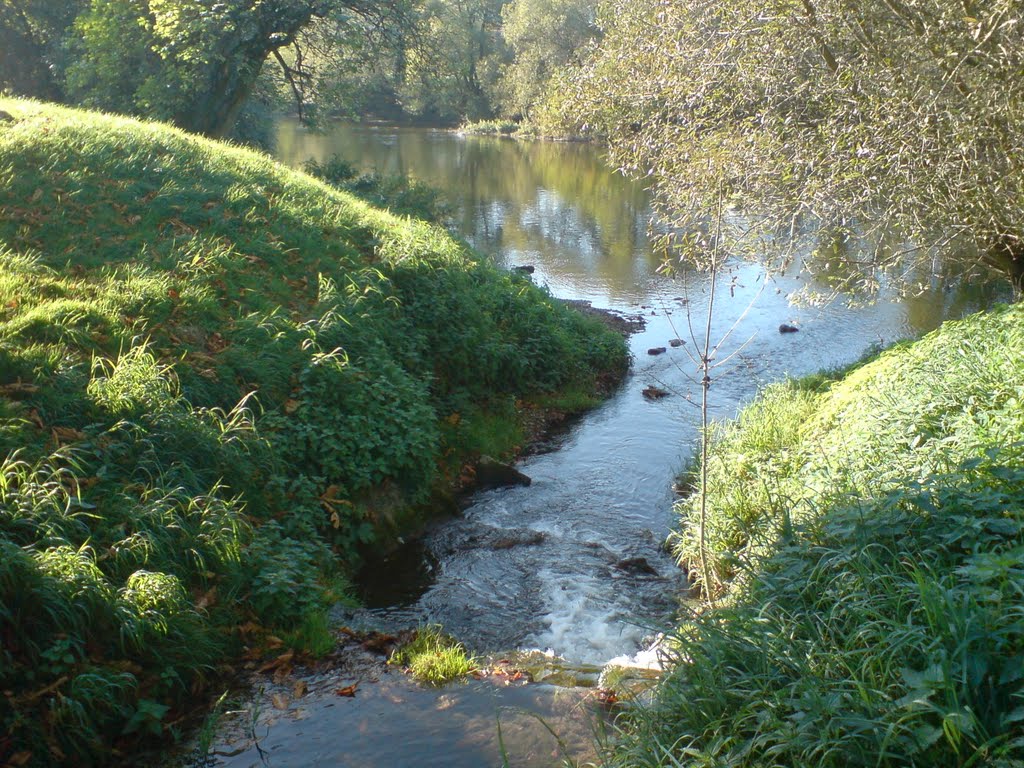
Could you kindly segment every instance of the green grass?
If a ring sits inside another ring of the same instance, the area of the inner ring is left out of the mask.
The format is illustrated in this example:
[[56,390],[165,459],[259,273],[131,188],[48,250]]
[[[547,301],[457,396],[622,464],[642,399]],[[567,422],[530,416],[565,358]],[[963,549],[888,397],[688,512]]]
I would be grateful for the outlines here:
[[[1024,437],[1024,355],[1024,308],[1015,304],[948,324],[915,343],[897,345],[849,371],[772,385],[733,421],[712,425],[713,446],[709,462],[709,548],[715,580],[724,583],[757,566],[759,556],[773,551],[780,532],[791,524],[817,516],[821,510],[851,498],[868,498],[906,484],[953,471],[964,461],[984,456],[986,451],[1010,449],[1006,461],[1020,455],[1019,443]],[[697,524],[699,505],[695,497],[680,504],[681,526],[676,549],[684,565],[699,569]]]
[[[1020,766],[1024,747],[1024,423],[1024,306],[1014,305],[948,324],[916,343],[900,345],[847,372],[772,386],[733,422],[716,425],[710,462],[709,531],[712,564],[722,589],[718,609],[693,612],[676,628],[676,665],[659,686],[655,702],[630,714],[612,764],[626,766],[887,766]],[[697,568],[696,501],[682,502],[678,551],[683,561]]]
[[391,214],[254,152],[186,135],[167,126],[1,98],[0,108],[16,118],[0,125],[0,480],[0,687],[0,763],[29,754],[31,765],[107,763],[113,748],[165,730],[223,668],[240,643],[232,628],[249,620],[294,631],[293,646],[322,649],[324,606],[337,599],[362,550],[417,524],[431,499],[452,486],[476,439],[456,416],[465,411],[505,413],[505,404],[595,383],[605,371],[625,369],[623,340],[557,303],[524,279],[498,271],[435,225]]
[[413,639],[395,652],[389,661],[407,668],[409,672],[414,678],[423,683],[437,686],[446,684],[467,676],[477,668],[477,662],[468,655],[464,647],[448,635],[438,626],[428,626],[419,629]]

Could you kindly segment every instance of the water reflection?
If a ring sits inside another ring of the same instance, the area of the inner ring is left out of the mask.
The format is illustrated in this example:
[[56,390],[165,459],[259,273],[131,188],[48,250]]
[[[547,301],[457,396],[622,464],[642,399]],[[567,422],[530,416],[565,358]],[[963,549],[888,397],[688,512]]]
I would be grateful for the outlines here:
[[504,266],[529,263],[537,266],[536,280],[549,285],[555,294],[569,298],[592,298],[598,292],[606,302],[625,303],[638,299],[637,282],[655,271],[659,262],[651,251],[646,234],[650,211],[648,195],[641,185],[609,172],[592,145],[540,142],[522,142],[486,137],[460,137],[451,133],[340,124],[323,134],[312,133],[291,122],[282,122],[278,134],[278,156],[296,166],[310,158],[323,161],[335,153],[362,169],[407,175],[442,189],[456,208],[456,228],[460,235]]

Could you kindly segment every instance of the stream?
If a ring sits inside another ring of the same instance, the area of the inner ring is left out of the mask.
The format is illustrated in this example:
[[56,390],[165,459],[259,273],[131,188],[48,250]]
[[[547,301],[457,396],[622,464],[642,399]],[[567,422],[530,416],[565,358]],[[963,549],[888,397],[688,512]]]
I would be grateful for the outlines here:
[[[530,486],[478,492],[459,517],[442,522],[386,560],[373,563],[365,583],[364,609],[337,612],[338,624],[389,631],[436,622],[478,654],[531,649],[566,660],[566,669],[608,664],[650,666],[655,655],[642,652],[658,628],[666,626],[688,583],[662,546],[672,524],[673,483],[695,450],[701,414],[692,351],[705,319],[709,281],[699,272],[664,278],[647,237],[650,203],[644,188],[607,170],[595,146],[458,136],[450,132],[341,124],[320,135],[286,120],[278,126],[278,157],[292,165],[337,154],[362,169],[409,175],[441,189],[454,206],[456,233],[506,268],[530,264],[534,281],[555,295],[645,319],[644,328],[628,339],[634,361],[629,376],[613,396],[517,466],[533,480]],[[312,677],[301,701],[253,714],[246,729],[237,721],[219,737],[218,766],[444,766],[451,768],[510,765],[546,768],[565,758],[589,760],[600,723],[581,688],[550,684],[508,685],[484,681],[441,689],[422,689],[395,672],[363,682],[354,699],[332,695],[340,674],[331,679]],[[777,276],[767,282],[759,266],[747,263],[722,276],[711,325],[713,340],[733,329],[718,358],[737,352],[712,380],[711,417],[729,418],[767,382],[851,363],[871,347],[923,334],[948,317],[969,312],[985,303],[980,288],[929,283],[920,295],[901,299],[883,287],[878,302],[852,307],[841,299],[816,307],[792,306],[789,298],[814,276]],[[641,392],[652,384],[671,393],[660,400],[646,399]],[[800,328],[799,333],[779,333],[783,322]]]

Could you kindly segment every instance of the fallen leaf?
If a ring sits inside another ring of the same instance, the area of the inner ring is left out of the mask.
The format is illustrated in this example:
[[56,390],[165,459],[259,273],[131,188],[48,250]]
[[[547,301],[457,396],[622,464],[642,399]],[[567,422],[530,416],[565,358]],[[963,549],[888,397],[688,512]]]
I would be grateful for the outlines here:
[[212,588],[207,592],[201,595],[195,602],[195,607],[200,610],[203,610],[216,603],[216,588]]
[[296,412],[299,407],[300,407],[301,403],[300,401],[293,399],[287,399],[284,404],[284,410],[286,414],[290,415]]
[[167,295],[173,300],[177,300],[181,297],[178,291],[172,288],[167,289]]
[[289,705],[289,699],[283,694],[273,694],[271,698],[274,707],[281,710],[286,710]]
[[30,202],[38,202],[42,198],[43,194],[43,188],[37,188],[30,198]]
[[302,680],[298,680],[294,685],[292,689],[292,694],[295,699],[299,699],[305,695],[308,689],[307,683]]
[[352,685],[342,688],[335,689],[335,694],[339,696],[347,697],[351,698],[355,697],[356,692],[358,688],[358,683],[353,683]]
[[7,765],[9,766],[18,767],[26,765],[32,759],[33,753],[29,751],[23,751],[13,754],[8,760]]

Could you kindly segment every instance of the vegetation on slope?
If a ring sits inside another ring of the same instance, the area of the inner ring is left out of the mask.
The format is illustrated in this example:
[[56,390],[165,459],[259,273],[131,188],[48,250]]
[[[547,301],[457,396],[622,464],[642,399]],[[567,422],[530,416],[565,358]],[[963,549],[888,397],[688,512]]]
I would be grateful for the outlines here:
[[409,509],[453,482],[495,413],[510,414],[517,399],[593,384],[598,376],[626,365],[623,340],[558,304],[526,280],[495,270],[434,226],[377,211],[351,196],[249,151],[202,140],[163,126],[0,98],[0,171],[0,554],[0,762],[90,764],[109,761],[111,749],[144,733],[160,734],[239,643],[250,622],[291,627],[297,643],[322,624],[323,605],[337,597],[360,548],[410,522]]
[[[732,423],[716,425],[710,464],[709,558],[720,583],[730,585],[723,607],[689,617],[677,630],[679,662],[660,687],[654,707],[638,713],[619,755],[622,765],[839,766],[1020,766],[1024,747],[1024,409],[1024,307],[1016,305],[948,324],[919,342],[894,348],[834,380],[822,377],[773,386]],[[693,569],[699,564],[696,502],[683,503],[679,555]]]

